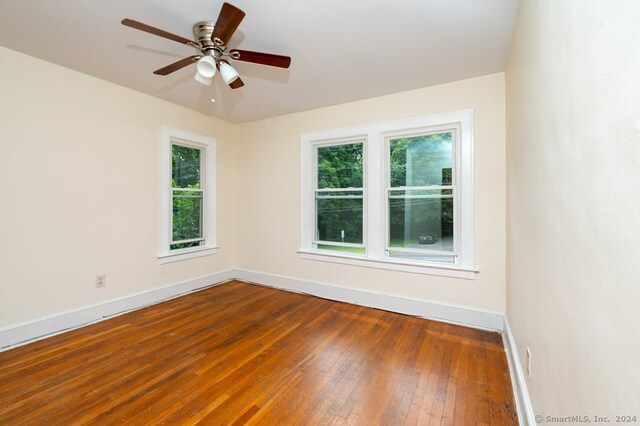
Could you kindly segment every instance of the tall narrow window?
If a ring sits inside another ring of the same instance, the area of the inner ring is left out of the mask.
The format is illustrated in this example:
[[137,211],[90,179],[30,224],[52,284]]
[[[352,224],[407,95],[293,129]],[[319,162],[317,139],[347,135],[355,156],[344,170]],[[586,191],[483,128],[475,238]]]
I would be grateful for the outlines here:
[[454,214],[455,196],[454,144],[455,132],[451,130],[446,132],[428,133],[420,135],[392,138],[388,139],[389,153],[389,167],[387,195],[388,203],[388,239],[387,252],[389,257],[417,260],[451,263],[455,262],[455,236],[456,230]]
[[215,253],[215,176],[214,172],[215,160],[215,142],[212,138],[181,130],[163,126],[161,142],[161,247],[159,257],[163,263],[211,254]]
[[317,249],[339,251],[355,253],[364,253],[365,249],[363,238],[363,142],[358,142],[316,146],[316,164],[315,213],[315,243]]
[[172,238],[170,246],[170,250],[180,249],[204,245],[203,222],[203,190],[201,180],[202,158],[201,149],[172,143]]

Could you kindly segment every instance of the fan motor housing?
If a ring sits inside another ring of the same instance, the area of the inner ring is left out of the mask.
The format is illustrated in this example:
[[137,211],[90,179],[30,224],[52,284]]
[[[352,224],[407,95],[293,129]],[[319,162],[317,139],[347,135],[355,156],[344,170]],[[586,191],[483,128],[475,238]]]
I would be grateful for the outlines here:
[[214,22],[210,21],[203,21],[196,23],[193,27],[193,33],[196,40],[200,45],[203,52],[205,52],[215,48],[216,46],[211,38],[213,31],[214,26]]

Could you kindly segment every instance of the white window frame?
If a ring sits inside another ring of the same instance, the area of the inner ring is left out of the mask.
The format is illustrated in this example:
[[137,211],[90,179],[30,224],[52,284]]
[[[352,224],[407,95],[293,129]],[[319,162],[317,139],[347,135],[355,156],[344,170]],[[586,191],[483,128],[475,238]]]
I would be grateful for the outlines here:
[[[341,129],[301,134],[301,165],[302,169],[301,192],[301,213],[300,256],[304,259],[323,261],[357,266],[468,279],[474,279],[478,270],[475,264],[475,254],[473,158],[473,109],[457,111]],[[452,263],[413,260],[387,257],[388,237],[388,207],[387,192],[389,185],[388,144],[389,138],[452,129],[456,134],[454,146],[455,159],[453,180],[455,184],[454,216],[456,261]],[[316,249],[314,241],[315,233],[315,194],[317,174],[316,147],[330,144],[354,142],[364,140],[364,192],[363,214],[365,255]]]
[[[215,169],[216,163],[216,140],[211,137],[163,125],[161,129],[160,162],[160,246],[158,257],[162,264],[215,254],[218,247],[216,243],[216,223],[215,219],[216,203]],[[169,250],[172,242],[173,197],[172,178],[172,145],[178,145],[201,149],[201,188],[203,195],[203,214],[202,221],[204,244],[200,246],[173,250]]]

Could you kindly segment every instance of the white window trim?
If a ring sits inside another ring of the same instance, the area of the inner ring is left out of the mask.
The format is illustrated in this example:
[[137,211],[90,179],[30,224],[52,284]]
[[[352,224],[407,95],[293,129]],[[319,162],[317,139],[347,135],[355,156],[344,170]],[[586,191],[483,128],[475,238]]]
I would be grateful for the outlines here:
[[[473,138],[473,109],[456,111],[400,120],[325,131],[305,133],[301,135],[301,213],[300,256],[304,259],[332,262],[351,265],[469,279],[474,279],[478,270],[475,264]],[[455,145],[457,175],[456,190],[458,199],[456,205],[457,261],[451,264],[424,261],[420,262],[386,257],[387,226],[386,217],[386,190],[388,185],[386,152],[384,148],[390,135],[405,134],[443,127],[459,129]],[[315,173],[315,147],[319,145],[342,143],[364,139],[365,156],[364,173],[364,201],[363,205],[364,241],[367,247],[365,255],[334,252],[314,248],[315,227],[314,208]]]
[[[157,256],[161,264],[173,262],[215,254],[217,250],[216,239],[216,223],[215,219],[216,201],[215,169],[216,165],[216,140],[211,137],[163,125],[161,126],[160,179],[160,249]],[[172,230],[172,144],[195,147],[201,149],[202,157],[201,185],[203,190],[203,233],[205,240],[205,245],[176,250],[170,250]]]

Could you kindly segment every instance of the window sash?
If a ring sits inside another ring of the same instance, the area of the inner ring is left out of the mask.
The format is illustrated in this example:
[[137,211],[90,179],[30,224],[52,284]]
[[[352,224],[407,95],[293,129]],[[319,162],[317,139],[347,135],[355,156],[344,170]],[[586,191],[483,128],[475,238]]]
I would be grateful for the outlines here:
[[[451,195],[443,195],[439,194],[431,195],[397,196],[391,196],[389,192],[401,190],[397,188],[388,188],[387,191],[386,207],[387,211],[385,250],[386,256],[390,258],[390,252],[400,252],[420,254],[429,254],[447,256],[458,256],[457,245],[456,220],[457,220],[456,206],[456,199],[457,195],[454,186],[449,186],[436,188],[430,187],[417,187],[401,189],[404,191],[434,189],[452,190]],[[453,222],[454,227],[453,232],[453,246],[452,250],[435,250],[427,248],[418,248],[392,247],[390,243],[390,229],[391,227],[389,213],[391,199],[454,199],[453,213],[454,217]]]
[[[199,225],[201,237],[190,238],[186,239],[174,240],[173,237],[173,217],[172,220],[172,225],[170,241],[170,245],[186,243],[200,241],[206,241],[205,226],[203,216],[203,207],[200,208]],[[169,250],[181,250],[175,248]]]
[[[314,221],[315,237],[312,243],[317,250],[319,244],[346,247],[351,247],[366,248],[364,243],[365,239],[365,223],[364,200],[364,191],[351,191],[354,192],[360,192],[360,195],[347,195],[325,196],[319,196],[317,190],[314,197]],[[362,219],[361,217],[362,225],[362,243],[347,243],[335,241],[322,240],[318,238],[319,236],[319,225],[318,221],[319,217],[318,205],[317,200],[363,200],[362,207]]]
[[[451,156],[452,161],[451,168],[451,184],[443,186],[457,185],[459,180],[458,171],[459,163],[458,154],[458,139],[460,131],[458,127],[445,126],[437,126],[432,129],[400,131],[391,133],[386,136],[385,141],[385,150],[386,174],[387,174],[386,181],[388,186],[391,187],[390,162],[390,154],[391,142],[398,139],[411,138],[449,133],[452,135]],[[396,188],[418,188],[418,186],[393,187]],[[434,190],[439,185],[432,185]],[[420,188],[427,188],[426,185]]]

